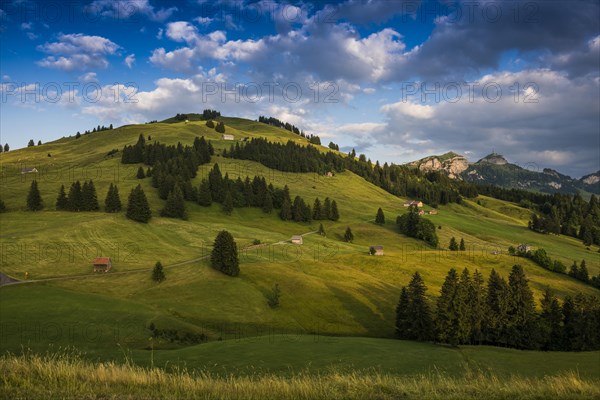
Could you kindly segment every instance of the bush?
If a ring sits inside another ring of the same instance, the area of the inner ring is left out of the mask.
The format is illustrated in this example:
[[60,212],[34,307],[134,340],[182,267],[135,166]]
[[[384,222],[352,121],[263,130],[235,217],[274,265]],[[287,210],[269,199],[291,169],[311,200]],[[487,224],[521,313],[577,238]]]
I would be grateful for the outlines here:
[[272,308],[277,308],[280,304],[281,291],[278,284],[275,284],[269,293],[266,294],[267,301],[268,305]]

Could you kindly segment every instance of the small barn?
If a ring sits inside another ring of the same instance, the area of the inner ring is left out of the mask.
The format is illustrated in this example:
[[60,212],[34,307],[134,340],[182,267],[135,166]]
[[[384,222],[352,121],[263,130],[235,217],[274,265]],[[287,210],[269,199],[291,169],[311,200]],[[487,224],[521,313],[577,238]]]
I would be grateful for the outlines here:
[[94,272],[107,272],[112,268],[112,264],[111,259],[110,257],[96,257],[93,263],[93,268]]
[[518,251],[522,253],[526,253],[530,251],[531,250],[531,246],[528,244],[520,244],[517,248]]
[[415,206],[419,208],[423,207],[423,203],[420,201],[411,201],[407,203],[404,203],[404,207],[408,207]]
[[333,177],[333,173],[330,171],[326,173],[326,176],[329,177]]
[[232,140],[234,140],[234,136],[230,134],[223,134],[222,136],[222,140],[234,141]]
[[291,239],[291,243],[297,245],[302,245],[303,243],[303,237],[299,235],[293,235]]
[[435,209],[433,209],[429,211],[428,214],[431,215],[437,215],[438,213],[439,212]]
[[375,245],[369,247],[369,254],[377,256],[383,256],[384,254],[384,249],[382,245]]
[[38,172],[37,168],[33,167],[34,168],[22,168],[21,173],[22,174],[38,173]]

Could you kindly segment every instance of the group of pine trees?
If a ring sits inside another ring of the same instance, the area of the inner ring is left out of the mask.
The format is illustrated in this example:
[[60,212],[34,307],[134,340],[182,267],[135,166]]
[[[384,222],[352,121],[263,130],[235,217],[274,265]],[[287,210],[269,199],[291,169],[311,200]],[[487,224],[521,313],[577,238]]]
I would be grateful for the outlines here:
[[[28,143],[27,147],[31,147],[35,146],[35,143],[33,139],[30,139]],[[37,144],[39,146],[43,145],[42,144],[41,140],[39,140]]]
[[459,244],[456,240],[455,237],[451,237],[448,247],[450,251],[465,251],[466,249],[465,243],[463,238],[462,237]]
[[529,229],[541,233],[563,234],[581,239],[586,246],[594,244],[600,245],[600,205],[596,196],[592,195],[588,204],[579,194],[573,196],[561,194],[555,194],[551,196],[547,194],[543,201],[536,206],[529,222]]
[[[85,130],[83,134],[86,135],[92,133],[109,130],[111,130],[113,129],[113,125],[111,123],[108,127],[99,125],[91,130]],[[78,131],[75,136],[76,139],[78,139],[83,135]]]
[[72,183],[67,196],[64,185],[61,185],[56,202],[56,209],[63,211],[96,211],[100,209],[98,201],[96,189],[92,180],[88,181],[84,181],[83,185],[78,181]]
[[597,298],[580,294],[574,297],[566,296],[562,306],[554,294],[547,289],[541,302],[541,313],[536,312],[534,298],[522,267],[516,264],[511,271],[508,282],[493,269],[486,284],[482,275],[476,270],[472,276],[466,267],[460,275],[454,268],[449,271],[433,310],[425,295],[427,288],[419,273],[414,274],[408,286],[402,288],[396,311],[396,336],[401,339],[441,342],[453,345],[466,344],[482,344],[523,349],[575,351],[594,350],[600,349],[600,304]]
[[0,153],[4,152],[8,152],[10,149],[10,147],[8,143],[4,143],[6,144],[4,146],[0,145]]
[[583,259],[579,268],[575,260],[567,273],[567,267],[559,260],[552,260],[543,248],[539,248],[535,250],[523,251],[510,246],[508,250],[509,254],[524,257],[530,259],[540,266],[548,270],[562,274],[566,274],[587,284],[589,284],[600,289],[600,273],[596,276],[590,278],[585,261]]
[[398,216],[396,222],[401,233],[424,241],[433,247],[437,247],[439,241],[437,235],[435,225],[427,219],[423,218],[419,215],[419,211],[417,207],[411,206],[408,212],[400,216]]
[[258,121],[259,122],[274,126],[285,129],[302,137],[308,139],[311,144],[321,145],[321,141],[319,136],[315,135],[307,135],[297,127],[289,123],[281,121],[278,119],[270,117],[259,116]]

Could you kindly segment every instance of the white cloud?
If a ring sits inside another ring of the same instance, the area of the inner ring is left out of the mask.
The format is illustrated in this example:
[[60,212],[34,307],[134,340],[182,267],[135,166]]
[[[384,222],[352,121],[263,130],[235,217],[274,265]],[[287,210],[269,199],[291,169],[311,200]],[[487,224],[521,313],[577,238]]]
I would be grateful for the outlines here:
[[207,17],[198,17],[193,20],[199,24],[199,25],[206,26],[210,25],[214,20],[213,18]]
[[130,54],[125,58],[124,62],[127,66],[130,70],[131,69],[136,60],[135,58],[135,54]]
[[175,7],[156,9],[150,4],[149,0],[95,0],[87,7],[87,11],[93,15],[125,20],[133,18],[137,15],[143,15],[154,21],[163,21],[169,18],[179,8]]
[[402,101],[396,103],[385,105],[381,108],[381,111],[387,114],[395,114],[396,117],[402,116],[415,118],[416,119],[431,119],[434,115],[434,110],[433,106],[417,104],[412,102],[406,102]]
[[51,55],[38,62],[40,66],[44,67],[61,69],[67,71],[78,70],[82,70],[94,68],[105,68],[109,65],[106,56],[115,54],[121,47],[108,39],[98,36],[89,36],[81,34],[60,34],[56,42],[48,43],[38,46],[38,50],[42,51]]
[[98,82],[97,75],[95,72],[89,72],[78,77],[79,81],[86,83],[91,82]]

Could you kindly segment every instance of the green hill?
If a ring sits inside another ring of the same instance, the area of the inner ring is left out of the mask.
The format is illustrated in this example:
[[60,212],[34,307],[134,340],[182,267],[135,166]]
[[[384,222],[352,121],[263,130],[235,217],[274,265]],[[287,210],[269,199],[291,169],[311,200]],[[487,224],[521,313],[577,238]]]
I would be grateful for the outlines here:
[[[55,347],[75,346],[93,359],[118,359],[125,352],[141,363],[148,359],[148,347],[153,346],[157,363],[186,359],[190,365],[204,366],[204,349],[217,348],[218,341],[278,334],[392,338],[395,309],[400,289],[419,270],[429,288],[428,296],[436,298],[449,268],[479,269],[486,278],[493,267],[506,278],[515,263],[523,265],[537,301],[545,288],[552,288],[561,298],[581,292],[598,295],[598,290],[569,277],[546,270],[526,259],[496,253],[523,242],[546,249],[550,256],[568,264],[585,258],[591,275],[600,273],[598,247],[586,248],[580,241],[569,237],[537,234],[527,229],[529,213],[518,205],[484,196],[458,204],[439,206],[437,215],[425,215],[436,225],[441,247],[446,248],[451,237],[464,238],[468,251],[457,253],[426,247],[420,241],[398,234],[395,217],[407,211],[403,205],[408,199],[398,198],[347,170],[331,177],[310,173],[285,173],[267,168],[260,163],[223,158],[219,155],[232,144],[203,123],[191,119],[185,122],[132,125],[0,154],[3,199],[9,212],[0,214],[1,272],[26,282],[0,288],[0,314],[5,327],[1,351],[19,352],[25,347],[40,352]],[[120,164],[122,146],[134,144],[140,134],[162,143],[190,145],[196,136],[206,136],[217,150],[210,164],[201,166],[193,183],[197,187],[215,162],[232,178],[260,175],[278,187],[288,186],[292,196],[300,195],[312,205],[315,197],[336,199],[341,215],[339,222],[323,221],[327,236],[316,235],[320,221],[309,223],[285,222],[256,208],[237,208],[228,217],[217,203],[207,208],[187,202],[189,218],[185,221],[158,217],[164,204],[148,178],[139,181],[135,176],[139,165]],[[54,211],[54,204],[61,184],[68,188],[74,180],[94,179],[101,207],[110,183],[117,184],[124,204],[131,189],[140,183],[144,189],[154,216],[148,225],[132,222],[122,213]],[[207,261],[216,234],[223,229],[231,231],[240,249],[241,277],[231,279],[211,269]],[[307,140],[286,130],[239,118],[219,117],[236,140],[262,137],[274,142],[308,144]],[[190,342],[162,340],[149,343],[151,322],[159,329],[206,335],[208,342],[190,349]],[[25,211],[27,193],[33,178],[38,180],[45,208],[37,213]],[[96,255],[113,257],[113,270],[108,274],[93,274],[91,262]],[[276,282],[283,292],[279,309],[269,309],[264,296]],[[167,280],[159,285],[150,281],[150,269],[159,259],[166,267]],[[473,348],[463,350],[481,361],[494,349]],[[571,369],[589,355],[568,355],[564,364]],[[248,358],[263,350],[247,347],[240,363],[231,366],[244,367]],[[382,207],[388,223],[382,227],[373,223],[378,207]],[[369,245],[384,245],[385,256],[369,256]],[[292,246],[287,240],[298,234],[306,234],[303,246]],[[348,225],[356,236],[353,244],[341,241]],[[562,366],[539,359],[548,371],[559,372]],[[275,363],[279,349],[264,364],[274,363],[285,369],[285,357]],[[20,174],[25,167],[37,167],[38,174]],[[345,350],[332,348],[331,360]],[[384,341],[380,346],[393,346],[396,341]],[[214,363],[227,363],[225,354]],[[304,368],[309,359],[294,366]],[[252,246],[259,239],[263,246]]]

